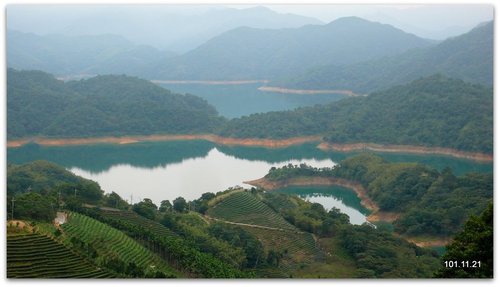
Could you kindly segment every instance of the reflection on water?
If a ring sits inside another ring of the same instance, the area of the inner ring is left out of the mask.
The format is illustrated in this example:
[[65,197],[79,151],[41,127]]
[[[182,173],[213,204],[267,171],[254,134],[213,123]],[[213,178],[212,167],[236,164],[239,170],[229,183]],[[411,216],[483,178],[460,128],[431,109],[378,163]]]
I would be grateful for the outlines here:
[[328,211],[334,207],[339,209],[344,213],[348,215],[352,224],[361,224],[366,222],[366,217],[369,213],[369,210],[362,206],[360,200],[357,196],[354,191],[340,186],[292,186],[277,190],[277,192],[281,192],[291,194],[295,194],[302,198],[311,202],[321,204]]
[[121,165],[129,165],[137,167],[151,168],[168,165],[169,163],[180,162],[185,159],[204,156],[215,146],[207,141],[200,140],[192,141],[149,142],[122,145],[112,144],[101,144],[58,147],[42,146],[31,144],[18,148],[9,148],[7,151],[7,158],[9,162],[18,164],[42,159],[53,162],[68,168],[74,167],[94,173],[98,173],[109,170],[112,166]]
[[[157,203],[165,199],[172,200],[181,195],[189,200],[197,198],[204,192],[217,192],[236,185],[245,186],[241,182],[263,177],[273,165],[279,167],[289,163],[298,164],[303,162],[316,167],[328,167],[356,153],[324,152],[316,148],[316,144],[312,143],[276,149],[253,147],[234,147],[220,146],[201,139],[192,141],[148,142],[123,145],[104,144],[58,147],[48,147],[32,144],[17,148],[7,148],[7,161],[19,164],[41,159],[55,162],[84,177],[97,181],[106,192],[114,191],[129,201],[132,194],[135,202],[143,198],[150,198]],[[353,223],[362,223],[367,212],[360,204],[359,199],[351,190],[333,187],[308,187],[304,190],[291,187],[284,191],[297,194],[313,202],[321,203],[327,208],[336,207],[349,215]],[[420,162],[431,166],[440,170],[449,165],[456,174],[463,174],[470,171],[483,172],[492,172],[493,163],[481,164],[471,161],[442,156],[381,153],[377,153],[388,161]]]
[[124,198],[129,200],[132,194],[136,201],[142,198],[149,198],[158,203],[165,199],[172,200],[179,196],[189,200],[198,199],[204,192],[218,192],[235,185],[249,187],[242,182],[263,177],[272,166],[281,166],[289,163],[298,164],[303,162],[316,167],[331,167],[335,163],[329,159],[318,160],[311,158],[298,158],[280,162],[271,162],[241,159],[222,153],[216,148],[212,148],[205,156],[189,158],[178,162],[152,168],[135,167],[129,164],[122,164],[116,165],[105,171],[96,173],[79,168],[70,168],[73,173],[97,181],[103,189],[109,192],[114,191]]

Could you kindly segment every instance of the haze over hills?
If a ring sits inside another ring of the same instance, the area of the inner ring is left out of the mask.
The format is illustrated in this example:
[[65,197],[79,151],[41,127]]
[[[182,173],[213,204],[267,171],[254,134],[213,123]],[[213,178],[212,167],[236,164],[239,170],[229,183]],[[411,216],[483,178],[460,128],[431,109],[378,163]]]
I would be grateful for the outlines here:
[[[431,32],[453,28],[455,24],[471,27],[493,14],[492,6],[482,5],[412,5],[284,5],[273,10],[261,6],[247,9],[197,5],[117,6],[10,5],[8,10],[6,110],[7,114],[6,265],[7,278],[427,278],[493,278],[493,78],[493,22],[484,22],[468,33],[439,42],[417,36],[413,31],[430,28]],[[406,30],[356,17],[376,10],[394,13],[397,23],[418,25]],[[300,15],[327,15],[328,25],[304,16],[274,12],[290,12],[301,7],[320,12]],[[356,11],[343,18],[337,18],[348,10]]]
[[314,66],[328,64],[350,64],[379,57],[397,54],[412,48],[431,46],[432,41],[412,35],[388,25],[372,22],[355,17],[346,17],[324,25],[309,25],[294,29],[281,29],[277,30],[242,27],[227,32],[208,41],[194,50],[180,56],[159,62],[146,77],[158,79],[198,79],[202,80],[243,79],[273,79],[288,76]]
[[434,46],[405,52],[401,54],[349,65],[328,65],[310,70],[304,74],[293,77],[286,81],[278,82],[273,84],[289,87],[308,89],[346,89],[364,93],[382,89],[395,85],[409,82],[419,77],[440,73],[467,81],[489,85],[493,85],[493,22],[487,22],[463,35],[448,39]]
[[243,26],[274,29],[300,27],[307,24],[322,24],[322,22],[314,18],[291,14],[278,13],[270,9],[261,6],[244,9],[238,9],[212,5],[204,6],[183,5],[129,6],[125,5],[113,6],[85,6],[71,7],[40,5],[22,6],[10,5],[7,10],[7,26],[11,29],[43,35],[50,34],[77,35],[89,35],[112,34],[120,35],[136,44],[153,46],[159,49],[165,49],[181,53],[191,50],[215,36],[232,29]]
[[432,41],[420,38],[390,26],[368,21],[355,17],[348,17],[337,20],[326,25],[307,25],[299,28],[279,29],[260,29],[245,27],[236,28],[210,40],[194,50],[178,56],[147,46],[137,46],[121,37],[113,35],[79,36],[50,35],[40,36],[12,31],[8,31],[8,66],[20,69],[39,69],[59,75],[123,73],[150,79],[221,80],[262,79],[275,79],[297,74],[309,68],[330,63],[335,65],[356,63],[384,56],[397,54],[409,49],[433,45]]
[[136,45],[120,36],[110,34],[90,36],[68,36],[55,34],[44,36],[7,30],[7,67],[19,69],[32,69],[41,70],[59,75],[100,74],[107,74],[111,73],[135,75],[140,74],[142,70],[147,69],[157,61],[173,56],[172,52],[164,51],[148,46]]

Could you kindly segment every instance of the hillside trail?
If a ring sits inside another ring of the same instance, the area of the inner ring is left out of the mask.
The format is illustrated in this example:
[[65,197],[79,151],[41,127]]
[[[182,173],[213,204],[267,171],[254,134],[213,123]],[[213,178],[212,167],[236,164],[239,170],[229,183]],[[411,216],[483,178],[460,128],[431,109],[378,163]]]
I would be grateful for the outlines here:
[[307,232],[305,232],[296,230],[279,228],[252,224],[243,223],[228,221],[221,219],[215,218],[205,215],[204,216],[204,217],[210,220],[213,220],[221,222],[228,224],[235,225],[250,227],[265,229],[269,230],[282,231],[289,232],[293,232],[297,234],[303,234]]

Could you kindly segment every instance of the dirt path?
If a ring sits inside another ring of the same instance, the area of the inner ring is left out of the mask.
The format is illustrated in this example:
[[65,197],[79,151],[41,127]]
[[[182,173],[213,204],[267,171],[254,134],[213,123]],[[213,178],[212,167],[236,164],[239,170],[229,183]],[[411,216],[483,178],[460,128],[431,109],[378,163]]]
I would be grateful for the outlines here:
[[204,217],[210,220],[212,220],[225,223],[227,224],[243,226],[250,227],[265,229],[270,230],[280,231],[289,232],[293,232],[298,234],[302,234],[306,232],[296,230],[286,229],[271,227],[258,225],[242,223],[236,222],[228,221],[221,219],[215,218],[205,215],[204,216]]
[[488,154],[476,152],[469,152],[457,150],[451,148],[433,147],[429,147],[406,145],[386,145],[370,143],[337,144],[327,143],[323,142],[318,145],[319,149],[327,151],[332,150],[343,152],[357,151],[366,150],[384,152],[404,153],[425,154],[432,154],[450,156],[458,158],[462,158],[482,162],[489,162],[493,161],[493,154]]
[[24,221],[20,220],[8,220],[7,223],[7,227],[15,228],[21,230],[25,229],[30,232],[34,231],[33,230],[33,228],[31,225]]
[[[270,181],[265,178],[243,182],[269,191],[291,186],[326,185],[336,185],[348,188],[354,191],[361,200],[361,204],[373,212],[367,217],[367,221],[373,224],[373,223],[382,221],[391,223],[398,219],[401,214],[394,212],[388,212],[380,211],[378,205],[369,198],[366,189],[358,182],[337,178],[315,177],[300,177],[282,181]],[[414,237],[406,237],[395,233],[395,235],[415,244],[420,247],[428,247],[443,246],[451,242],[451,238],[437,238],[429,239]]]
[[420,247],[437,247],[444,246],[448,244],[452,241],[451,237],[436,238],[430,239],[422,239],[414,237],[408,237],[400,236],[404,239],[409,242],[411,242]]
[[263,86],[258,88],[258,90],[266,92],[271,92],[289,94],[299,94],[303,95],[322,94],[341,94],[353,97],[356,96],[360,96],[360,95],[353,92],[354,91],[346,90],[318,90],[310,89],[306,90],[302,89],[291,89],[279,87],[267,86]]

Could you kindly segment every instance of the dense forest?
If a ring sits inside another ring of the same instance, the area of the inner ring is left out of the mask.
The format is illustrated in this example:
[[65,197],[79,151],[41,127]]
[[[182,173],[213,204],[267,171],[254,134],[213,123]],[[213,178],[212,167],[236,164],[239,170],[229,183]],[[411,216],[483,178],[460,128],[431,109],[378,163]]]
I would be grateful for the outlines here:
[[411,83],[361,97],[350,98],[329,104],[302,108],[291,111],[262,113],[235,119],[229,121],[217,115],[217,111],[205,101],[195,96],[174,94],[147,81],[125,76],[100,76],[86,80],[62,82],[43,72],[31,71],[19,71],[8,69],[8,139],[33,136],[82,137],[92,136],[143,135],[158,133],[171,134],[214,133],[224,136],[243,138],[284,138],[314,135],[323,135],[326,141],[334,143],[351,143],[366,142],[386,144],[420,145],[434,147],[448,147],[460,150],[491,153],[493,149],[493,103],[492,89],[437,75],[416,80]]
[[380,211],[393,212],[400,214],[393,224],[395,231],[403,235],[412,236],[426,235],[431,236],[449,236],[456,233],[470,215],[477,215],[485,208],[493,196],[493,174],[470,173],[462,176],[455,176],[449,168],[439,171],[418,163],[390,163],[375,155],[367,153],[346,159],[333,168],[313,168],[303,164],[298,166],[290,165],[279,168],[272,168],[266,176],[269,181],[283,181],[296,177],[309,177],[313,176],[342,178],[361,183],[367,190],[369,197],[379,206]]
[[449,77],[458,78],[469,82],[483,84],[489,86],[493,84],[493,21],[481,25],[467,33],[459,36],[450,38],[431,47],[410,50],[398,55],[385,57],[348,65],[329,65],[313,68],[304,74],[298,75],[287,80],[275,81],[271,85],[302,89],[345,89],[360,93],[366,93],[388,88],[392,86],[409,82],[419,77],[429,76],[436,73],[440,73]]
[[292,111],[261,113],[228,121],[218,116],[216,110],[205,101],[195,96],[174,94],[144,80],[123,76],[100,76],[90,79],[64,83],[43,72],[29,71],[17,71],[8,69],[8,139],[32,136],[84,137],[89,136],[127,135],[201,133],[217,133],[223,136],[250,138],[285,138],[312,135],[323,135],[326,141],[334,143],[348,143],[367,142],[383,144],[403,144],[436,147],[449,147],[461,150],[491,153],[493,149],[493,136],[492,89],[437,75],[416,80],[409,84],[374,93],[368,96],[345,99],[328,105],[300,108]]
[[281,138],[323,134],[327,141],[335,143],[348,143],[367,142],[385,144],[404,144],[455,148],[460,150],[477,151],[491,153],[493,149],[493,102],[492,89],[439,75],[418,79],[409,84],[370,94],[369,96],[344,99],[332,104],[307,108],[301,108],[291,111],[256,114],[229,121],[222,127],[221,135],[234,137]]
[[175,94],[145,80],[126,76],[99,76],[86,80],[66,82],[56,80],[53,76],[40,71],[18,71],[8,68],[7,77],[7,110],[8,120],[7,133],[9,138],[16,138],[42,135],[47,136],[72,137],[101,136],[119,135],[165,133],[175,134],[180,133],[206,133],[211,132],[220,125],[222,119],[218,116],[217,111],[204,100],[196,96]]

